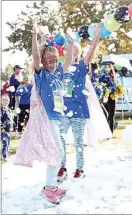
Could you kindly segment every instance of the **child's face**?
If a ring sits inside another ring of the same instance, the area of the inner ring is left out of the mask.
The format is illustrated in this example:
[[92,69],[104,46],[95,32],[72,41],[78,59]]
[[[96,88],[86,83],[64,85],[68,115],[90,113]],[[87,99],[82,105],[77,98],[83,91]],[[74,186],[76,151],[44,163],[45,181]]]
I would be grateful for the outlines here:
[[8,107],[9,103],[9,101],[10,101],[8,96],[2,96],[1,100],[2,106],[3,107]]
[[29,80],[28,77],[26,78],[24,78],[23,81],[24,84],[28,84]]
[[109,65],[106,65],[105,70],[106,73],[110,73],[111,69]]
[[55,52],[48,52],[42,59],[42,63],[44,67],[48,72],[52,73],[56,71],[58,65],[59,59],[59,55]]

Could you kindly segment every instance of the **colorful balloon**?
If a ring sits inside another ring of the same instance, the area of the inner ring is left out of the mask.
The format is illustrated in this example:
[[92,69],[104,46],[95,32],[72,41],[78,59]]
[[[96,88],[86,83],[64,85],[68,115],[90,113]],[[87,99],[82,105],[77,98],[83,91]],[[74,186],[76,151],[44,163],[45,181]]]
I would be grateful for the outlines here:
[[115,69],[117,69],[117,71],[121,71],[122,70],[122,66],[118,65],[115,65]]
[[85,40],[89,38],[88,30],[89,26],[88,25],[84,25],[80,27],[78,31],[79,34],[81,38],[85,39]]
[[102,24],[101,22],[101,28],[100,37],[104,38],[110,36],[111,34],[111,32],[106,29],[103,22]]
[[118,22],[120,23],[129,22],[131,18],[130,17],[128,14],[129,8],[130,7],[124,6],[117,8],[114,14],[114,19]]
[[49,36],[48,39],[52,41],[53,41],[54,37],[55,36]]
[[54,46],[58,51],[60,57],[64,57],[64,54],[65,46],[61,46],[56,44],[54,44]]
[[60,35],[55,35],[54,38],[53,42],[58,45],[61,46],[65,45],[66,43],[66,38],[64,36]]
[[64,56],[60,56],[59,58],[59,62],[64,63],[65,61],[65,57]]
[[105,18],[104,22],[104,26],[107,30],[111,32],[116,31],[120,28],[121,24],[117,22],[114,18],[112,14],[110,15],[109,15]]
[[46,41],[49,46],[53,46],[54,44],[54,42],[48,39]]
[[92,38],[94,38],[95,34],[95,30],[98,24],[97,23],[93,23],[89,26],[88,30],[89,36]]
[[131,18],[132,16],[132,3],[129,7],[128,14]]

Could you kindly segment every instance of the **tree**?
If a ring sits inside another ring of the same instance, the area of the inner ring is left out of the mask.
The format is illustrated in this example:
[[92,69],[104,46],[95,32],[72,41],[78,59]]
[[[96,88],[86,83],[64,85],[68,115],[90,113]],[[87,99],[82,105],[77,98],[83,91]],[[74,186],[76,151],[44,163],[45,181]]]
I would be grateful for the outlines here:
[[[71,0],[73,1],[67,0],[60,0],[60,14],[62,18],[62,24],[64,29],[68,29],[66,28],[69,27],[76,29],[77,31],[79,27],[85,24],[97,23],[101,21],[106,15],[111,14],[114,12],[115,8],[117,8],[120,6],[124,6],[122,5],[128,6],[131,4],[131,0],[121,1],[91,1],[81,0],[83,1],[77,0]],[[102,51],[103,56],[110,53],[114,53],[118,54],[123,53],[131,53],[132,51],[132,43],[129,37],[125,35],[125,33],[123,32],[127,32],[131,30],[132,22],[127,22],[129,23],[124,23],[121,28],[117,31],[117,38],[113,38],[113,37],[105,39],[100,39],[99,45],[100,49],[99,50],[99,55]],[[115,49],[111,50],[106,49],[111,43],[115,43]],[[122,30],[123,27],[124,31]]]
[[[65,31],[69,27],[73,28],[77,31],[80,26],[84,24],[98,23],[108,14],[114,12],[115,8],[124,5],[130,5],[132,0],[116,1],[103,1],[71,0],[58,0],[58,9],[51,9],[51,6],[49,6],[50,0],[48,4],[46,1],[37,2],[33,2],[31,6],[27,6],[27,11],[22,11],[15,22],[7,22],[7,25],[11,28],[12,32],[7,38],[11,46],[3,51],[10,51],[14,52],[18,50],[22,51],[24,48],[28,54],[31,55],[31,48],[32,26],[32,17],[39,17],[38,23],[43,25],[47,24],[51,33],[62,25]],[[119,54],[122,53],[130,53],[132,49],[132,43],[130,39],[124,32],[128,32],[131,28],[132,22],[127,23],[123,23],[121,28],[117,32],[117,36],[105,39],[101,38],[99,44],[99,49],[98,54],[102,54],[105,55],[111,53]],[[108,49],[109,45],[115,42],[115,49],[111,50]]]
[[1,75],[1,79],[2,81],[6,81],[10,79],[9,78],[13,71],[13,68],[11,64],[9,64],[4,68],[6,69],[2,71]]
[[55,30],[55,26],[53,25],[59,26],[60,24],[60,20],[58,16],[58,12],[54,10],[49,8],[48,3],[44,2],[46,1],[43,1],[39,2],[34,2],[33,1],[32,6],[27,5],[26,8],[26,10],[21,12],[21,13],[14,22],[8,22],[6,23],[10,28],[12,32],[7,38],[9,42],[11,45],[7,48],[2,51],[8,52],[6,51],[12,51],[12,53],[15,53],[16,49],[17,50],[21,51],[25,49],[29,56],[31,55],[32,27],[33,27],[32,22],[32,18],[33,18],[37,17],[38,21],[38,24],[47,25],[48,25],[49,29],[51,32]]

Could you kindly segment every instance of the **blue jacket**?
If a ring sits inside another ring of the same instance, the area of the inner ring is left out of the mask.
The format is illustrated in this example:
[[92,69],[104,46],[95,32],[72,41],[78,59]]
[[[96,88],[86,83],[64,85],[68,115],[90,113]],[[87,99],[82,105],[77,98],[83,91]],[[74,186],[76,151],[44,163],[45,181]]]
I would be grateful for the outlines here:
[[30,98],[31,94],[32,86],[33,85],[29,84],[26,86],[25,86],[21,84],[18,88],[16,92],[16,96],[20,96],[20,100],[19,104],[30,104]]

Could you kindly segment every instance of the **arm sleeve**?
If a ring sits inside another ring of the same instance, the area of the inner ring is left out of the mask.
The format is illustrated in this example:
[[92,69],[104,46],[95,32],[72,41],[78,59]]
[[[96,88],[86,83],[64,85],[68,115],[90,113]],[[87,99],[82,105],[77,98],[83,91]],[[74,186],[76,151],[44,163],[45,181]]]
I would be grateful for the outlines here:
[[43,72],[42,69],[41,69],[39,73],[37,72],[34,73],[34,77],[35,83],[37,87],[37,88],[41,89],[41,85]]
[[80,70],[81,74],[85,75],[84,76],[88,74],[89,70],[89,66],[86,66],[84,62],[84,60],[80,60],[79,64],[78,65],[78,69]]

